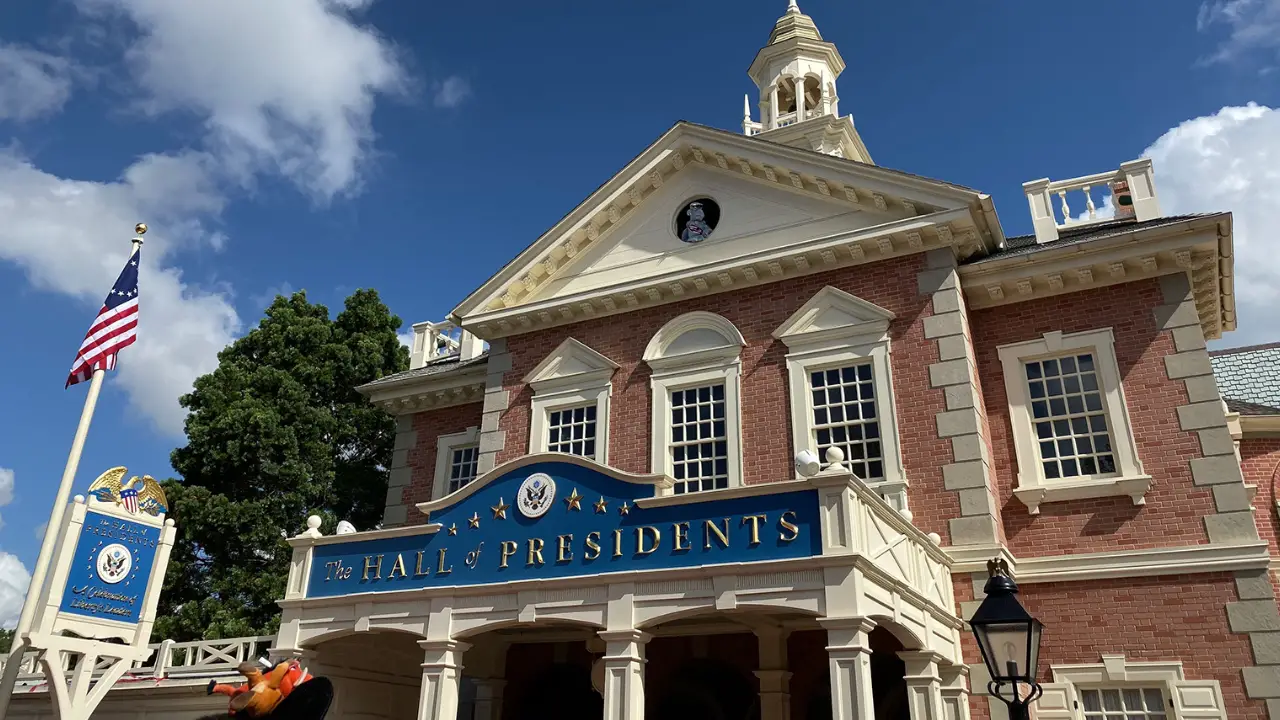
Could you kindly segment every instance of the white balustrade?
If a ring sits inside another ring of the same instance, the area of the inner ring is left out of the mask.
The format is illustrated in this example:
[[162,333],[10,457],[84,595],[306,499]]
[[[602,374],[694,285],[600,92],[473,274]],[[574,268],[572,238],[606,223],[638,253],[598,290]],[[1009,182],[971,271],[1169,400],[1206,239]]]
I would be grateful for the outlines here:
[[[1024,183],[1024,192],[1027,196],[1037,243],[1044,243],[1058,239],[1060,230],[1080,227],[1118,219],[1151,220],[1161,216],[1154,186],[1152,160],[1140,159],[1121,164],[1118,170],[1053,182],[1047,178]],[[1094,196],[1094,191],[1101,191],[1100,201],[1105,205],[1107,196],[1113,198],[1111,212],[1102,213]]]
[[414,333],[411,354],[410,369],[419,368],[436,359],[458,355],[463,361],[471,359],[481,354],[487,347],[485,343],[457,325],[447,320],[440,322],[425,322],[414,324],[412,328]]

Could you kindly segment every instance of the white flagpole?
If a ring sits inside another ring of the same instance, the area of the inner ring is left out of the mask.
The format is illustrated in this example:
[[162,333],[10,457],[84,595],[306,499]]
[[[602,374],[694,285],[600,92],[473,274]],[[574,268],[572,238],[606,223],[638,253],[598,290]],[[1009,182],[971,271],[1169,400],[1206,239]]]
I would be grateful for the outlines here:
[[[30,631],[36,608],[43,592],[47,574],[77,471],[87,433],[95,410],[105,372],[101,367],[94,370],[79,422],[46,529],[36,565],[33,571],[19,621],[15,629],[9,654],[0,683],[0,718],[5,718],[26,646],[24,635]],[[134,254],[144,241],[140,236],[132,239]],[[140,235],[145,232],[145,225],[140,224],[136,229]]]

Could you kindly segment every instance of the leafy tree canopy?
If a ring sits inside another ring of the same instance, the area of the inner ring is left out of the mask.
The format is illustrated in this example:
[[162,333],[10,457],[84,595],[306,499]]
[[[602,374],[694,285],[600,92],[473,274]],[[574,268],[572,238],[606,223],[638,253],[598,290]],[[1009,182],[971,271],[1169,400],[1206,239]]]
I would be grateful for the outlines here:
[[401,323],[371,290],[359,290],[346,299],[344,310],[331,320],[327,307],[309,302],[303,292],[277,297],[257,327],[221,352],[217,369],[199,379],[180,403],[190,412],[185,425],[187,444],[173,451],[170,461],[182,478],[163,483],[178,530],[153,637],[179,640],[208,639],[275,633],[278,621],[277,600],[283,597],[291,551],[284,539],[304,529],[307,515],[320,514],[327,533],[343,518],[361,529],[372,529],[382,518],[395,431],[394,420],[355,392],[356,387],[408,367],[408,353],[396,336]]

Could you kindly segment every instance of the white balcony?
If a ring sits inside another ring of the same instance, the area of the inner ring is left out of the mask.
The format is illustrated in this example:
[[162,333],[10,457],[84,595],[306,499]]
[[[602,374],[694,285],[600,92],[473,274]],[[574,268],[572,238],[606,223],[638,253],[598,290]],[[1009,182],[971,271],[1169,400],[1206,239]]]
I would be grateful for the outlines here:
[[[1159,218],[1160,214],[1154,183],[1152,160],[1146,158],[1123,163],[1118,170],[1064,180],[1052,181],[1046,178],[1024,183],[1024,190],[1032,216],[1034,233],[1039,244],[1058,240],[1060,231],[1114,220],[1131,219],[1138,222]],[[1093,195],[1095,191],[1100,191],[1101,210]]]
[[467,331],[447,320],[440,322],[421,322],[413,325],[413,343],[411,349],[410,369],[417,369],[437,359],[454,356],[460,356],[460,360],[465,362],[478,356],[486,350],[487,344]]

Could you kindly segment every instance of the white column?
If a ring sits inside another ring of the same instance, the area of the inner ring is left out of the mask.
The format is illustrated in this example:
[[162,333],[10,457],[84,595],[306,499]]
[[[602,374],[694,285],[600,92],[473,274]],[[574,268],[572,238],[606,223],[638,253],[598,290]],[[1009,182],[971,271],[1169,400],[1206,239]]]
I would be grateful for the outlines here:
[[462,655],[471,646],[455,640],[421,641],[419,645],[425,653],[422,669],[422,679],[417,720],[457,720]]
[[770,130],[777,129],[779,112],[778,95],[778,86],[780,79],[774,83],[770,91],[770,104],[768,124],[766,129]]
[[651,637],[646,633],[634,629],[628,630],[599,632],[599,636],[606,642],[606,653],[603,658],[605,675],[603,697],[604,703],[604,720],[644,720],[644,683],[645,645]]
[[475,693],[473,720],[498,720],[501,716],[501,710],[504,690],[506,681],[502,679],[491,678],[474,679]]
[[871,675],[869,633],[875,626],[874,622],[866,618],[838,618],[819,621],[827,630],[832,709],[832,720],[867,720],[875,717]]
[[897,654],[905,663],[905,676],[911,720],[944,720],[941,690],[941,680],[938,669],[939,655],[928,651],[905,651]]
[[796,109],[796,121],[801,123],[805,118],[805,78],[802,76],[795,79]]
[[963,665],[944,664],[939,667],[944,720],[970,720],[969,693],[967,677],[968,673],[968,667]]
[[787,642],[790,632],[780,628],[757,628],[755,632],[758,644],[759,669],[754,673],[759,680],[760,690],[759,694],[761,713],[761,720],[790,720],[790,705],[789,682],[793,674],[788,671]]

